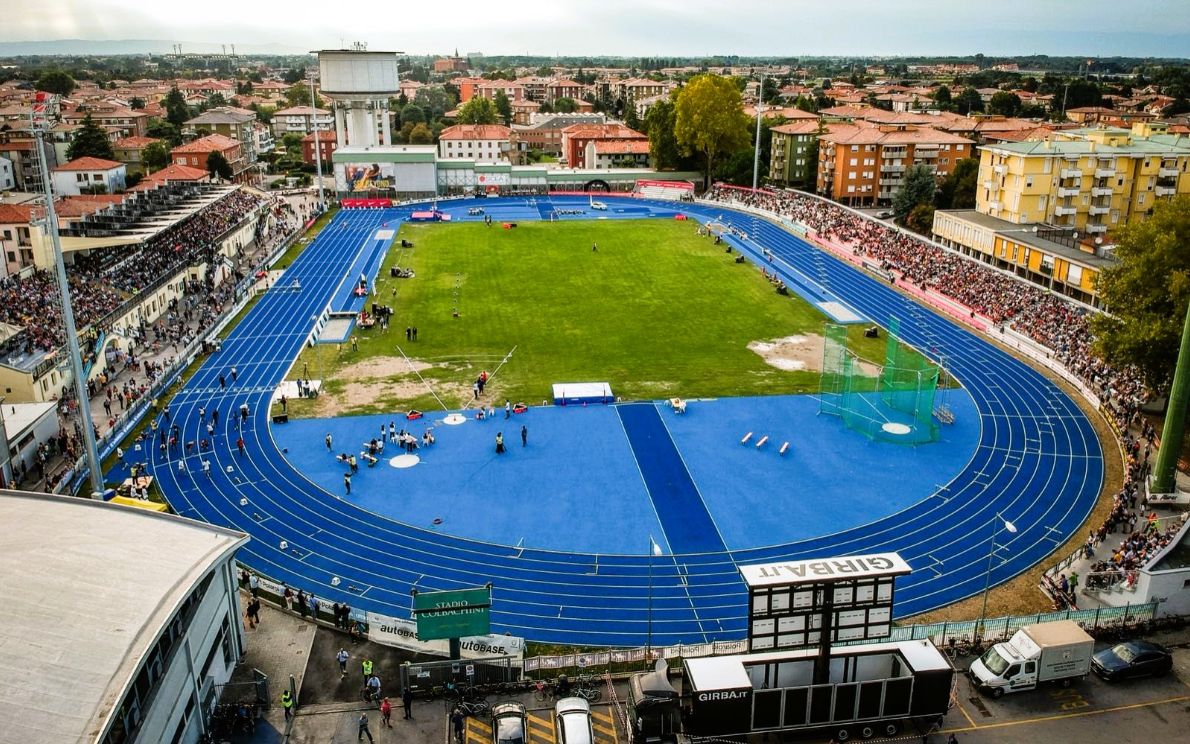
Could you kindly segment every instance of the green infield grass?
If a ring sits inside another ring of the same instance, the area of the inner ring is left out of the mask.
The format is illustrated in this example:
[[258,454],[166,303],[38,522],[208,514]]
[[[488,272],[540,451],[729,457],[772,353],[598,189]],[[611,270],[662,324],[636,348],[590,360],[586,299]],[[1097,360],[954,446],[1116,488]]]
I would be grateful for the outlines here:
[[[796,295],[781,295],[752,263],[738,264],[709,238],[697,236],[693,222],[645,220],[633,221],[529,222],[510,230],[478,223],[402,225],[397,237],[413,241],[415,248],[401,250],[399,239],[384,260],[373,301],[395,308],[390,328],[355,329],[355,344],[321,344],[305,350],[289,375],[326,379],[325,394],[315,401],[292,401],[289,412],[297,416],[351,414],[462,407],[471,400],[471,385],[482,369],[494,374],[484,400],[538,403],[552,398],[552,383],[606,381],[622,399],[685,398],[802,393],[818,390],[821,344],[815,345],[829,319]],[[848,327],[849,346],[860,358],[880,364],[886,339],[864,339],[862,324]],[[748,346],[795,336],[808,339],[796,349],[786,345],[769,361]],[[411,267],[417,275],[411,279],[389,278],[391,266]],[[417,341],[406,340],[406,327],[417,327]]]

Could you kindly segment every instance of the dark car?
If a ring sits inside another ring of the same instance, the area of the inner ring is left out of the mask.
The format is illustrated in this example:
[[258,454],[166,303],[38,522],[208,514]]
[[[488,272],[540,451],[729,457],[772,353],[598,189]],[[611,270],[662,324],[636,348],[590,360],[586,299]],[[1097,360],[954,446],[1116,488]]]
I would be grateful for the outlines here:
[[1097,653],[1093,656],[1091,665],[1094,672],[1105,680],[1110,681],[1142,676],[1162,676],[1172,669],[1172,654],[1162,646],[1145,641],[1128,641]]
[[525,706],[518,703],[509,702],[496,705],[492,707],[493,725],[493,744],[525,744],[527,731]]

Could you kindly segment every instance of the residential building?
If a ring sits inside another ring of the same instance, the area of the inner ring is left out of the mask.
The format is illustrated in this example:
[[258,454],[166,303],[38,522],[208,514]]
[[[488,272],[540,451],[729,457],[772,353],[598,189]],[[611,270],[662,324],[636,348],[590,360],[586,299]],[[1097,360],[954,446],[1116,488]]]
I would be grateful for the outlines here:
[[[19,683],[0,688],[0,740],[25,744],[57,742],[197,742],[218,689],[228,681],[245,647],[234,553],[249,540],[243,533],[140,508],[82,498],[4,491],[0,493],[0,530],[6,548],[0,556],[0,569],[5,577],[5,602],[0,605],[0,623],[6,632],[0,662],[5,669],[18,670]],[[55,547],[69,534],[70,549]]]
[[76,196],[82,194],[100,193],[113,194],[123,191],[126,187],[127,169],[123,163],[94,157],[80,157],[53,169],[51,178],[55,194],[62,196]]
[[185,137],[197,137],[206,134],[218,134],[236,140],[242,144],[246,160],[250,163],[256,162],[257,148],[256,126],[258,122],[254,111],[227,106],[212,108],[185,122],[182,130]]
[[1105,244],[1102,238],[1065,228],[1043,225],[1023,229],[1017,224],[971,210],[940,210],[935,212],[932,233],[936,241],[998,268],[1004,269],[1051,290],[1097,307],[1101,305],[1097,291],[1097,279],[1101,271],[1114,263],[1110,245]]
[[669,87],[668,83],[641,78],[622,80],[616,86],[617,97],[623,100],[626,105],[634,105],[639,100],[668,94]]
[[12,161],[4,157],[0,157],[0,191],[6,191],[15,189],[16,184]]
[[1114,118],[1120,114],[1115,109],[1097,106],[1092,106],[1090,107],[1079,107],[1066,110],[1066,117],[1071,121],[1083,125],[1087,125],[1096,124],[1104,120]]
[[464,104],[477,94],[478,86],[483,83],[488,82],[482,78],[460,77],[450,81],[459,89],[459,101],[460,105]]
[[509,160],[510,141],[512,129],[501,125],[454,125],[443,130],[439,137],[438,154],[441,159],[467,159],[482,163],[489,163]]
[[513,81],[499,80],[485,80],[475,85],[475,95],[495,101],[499,92],[503,92],[510,102],[519,101],[525,99],[525,90],[523,86]]
[[1055,131],[1048,140],[998,143],[981,146],[976,209],[981,213],[1016,224],[1046,223],[1098,236],[1128,222],[1145,219],[1158,199],[1190,192],[1190,137],[1169,134],[1163,125],[1138,122],[1131,130],[1110,128],[1078,129]]
[[312,132],[314,128],[324,131],[335,131],[334,113],[329,110],[317,109],[307,106],[299,106],[279,110],[273,113],[271,124],[274,137],[278,139],[289,132],[304,135]]
[[883,125],[877,126],[862,121],[850,125],[840,124],[831,127],[819,137],[819,151],[817,185],[818,192],[840,202],[854,206],[888,203],[903,184],[905,171],[911,166],[925,165],[939,177],[949,174],[958,161],[971,155],[973,144],[969,139],[925,127]]
[[641,140],[648,141],[648,137],[618,122],[600,124],[576,124],[562,129],[562,152],[568,166],[572,168],[595,168],[594,163],[588,163],[588,144],[597,141],[624,140]]
[[93,121],[106,130],[113,141],[121,138],[135,136],[145,136],[148,124],[151,116],[143,111],[109,104],[88,104],[77,107],[74,111],[63,114],[62,119],[66,124],[81,125],[89,114]]
[[163,142],[162,140],[146,137],[127,137],[113,143],[113,149],[116,159],[125,165],[129,175],[144,173],[145,169],[143,162],[143,152],[150,144]]
[[230,165],[233,172],[233,181],[241,183],[249,181],[251,176],[250,166],[244,159],[242,146],[240,142],[223,135],[213,134],[172,149],[171,156],[173,163],[199,169],[204,171],[208,170],[208,158],[212,152],[219,152]]
[[649,164],[649,141],[646,136],[644,139],[617,139],[595,140],[587,142],[583,160],[585,167],[601,170],[617,168],[646,168]]
[[820,134],[826,131],[826,125],[813,118],[772,127],[770,131],[772,136],[771,147],[769,180],[775,184],[785,186],[814,187],[818,161],[817,155],[818,149],[817,145]]
[[553,79],[549,77],[537,76],[526,76],[517,78],[514,82],[524,87],[526,100],[537,102],[542,102],[547,100],[547,86],[551,83]]
[[547,83],[545,91],[545,100],[552,104],[559,99],[564,98],[579,100],[582,98],[583,85],[569,79],[556,79]]
[[[317,143],[324,173],[329,173],[331,165],[333,152],[337,149],[337,134],[333,131],[317,131]],[[315,133],[311,132],[302,138],[301,143],[303,163],[311,165],[315,164]]]
[[253,125],[252,136],[253,144],[253,148],[258,155],[270,152],[276,147],[271,128],[262,122],[256,121]]
[[[36,142],[24,136],[8,136],[4,133],[0,133],[0,157],[4,157],[12,163],[13,174],[16,191],[42,191],[41,159],[38,154]],[[47,146],[46,153],[51,170],[59,161],[55,149]]]
[[602,114],[531,114],[527,125],[513,125],[512,130],[513,151],[526,152],[532,150],[554,156],[562,156],[562,131],[568,127],[578,124],[604,124],[607,118]]
[[541,104],[534,100],[525,99],[520,101],[511,102],[512,120],[513,124],[525,125],[529,124],[532,115],[537,113],[541,107]]

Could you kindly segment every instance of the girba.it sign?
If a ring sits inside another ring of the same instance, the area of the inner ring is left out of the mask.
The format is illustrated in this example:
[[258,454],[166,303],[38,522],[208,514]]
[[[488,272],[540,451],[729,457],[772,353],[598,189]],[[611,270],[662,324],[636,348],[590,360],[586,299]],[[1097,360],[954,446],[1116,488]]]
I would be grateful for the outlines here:
[[800,583],[825,582],[882,576],[894,576],[911,573],[911,567],[896,553],[877,554],[831,558],[826,558],[742,566],[739,569],[747,585],[753,587]]

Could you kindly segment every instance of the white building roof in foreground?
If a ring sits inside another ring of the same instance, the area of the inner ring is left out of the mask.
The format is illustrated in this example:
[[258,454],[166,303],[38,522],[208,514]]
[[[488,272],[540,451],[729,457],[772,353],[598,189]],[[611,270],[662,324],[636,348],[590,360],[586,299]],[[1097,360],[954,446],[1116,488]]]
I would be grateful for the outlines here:
[[95,741],[167,621],[206,572],[248,540],[244,534],[173,516],[77,498],[0,490],[0,681],[0,744]]

